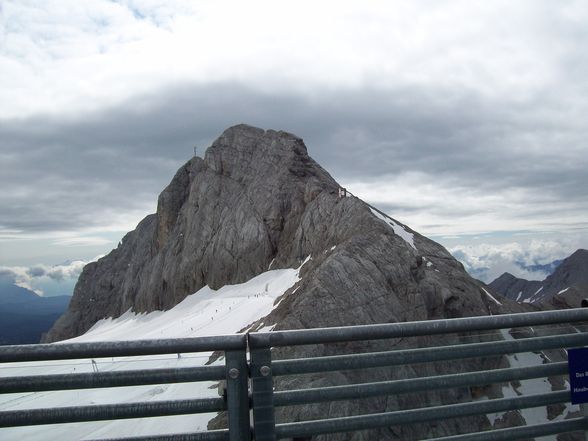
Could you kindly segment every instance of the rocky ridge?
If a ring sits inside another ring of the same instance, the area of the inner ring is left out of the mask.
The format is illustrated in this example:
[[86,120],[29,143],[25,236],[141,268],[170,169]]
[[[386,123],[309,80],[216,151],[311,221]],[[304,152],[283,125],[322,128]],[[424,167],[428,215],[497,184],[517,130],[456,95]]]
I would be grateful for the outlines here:
[[588,250],[580,249],[562,261],[552,273],[542,281],[530,281],[516,277],[506,272],[489,284],[492,289],[505,297],[520,303],[528,303],[549,308],[562,308],[579,307],[583,297],[588,297]]
[[[301,281],[285,293],[271,313],[249,327],[253,330],[273,324],[275,330],[393,322],[491,314],[519,310],[514,302],[497,300],[482,283],[470,277],[461,265],[443,247],[396,221],[371,210],[367,204],[355,197],[339,197],[339,184],[309,156],[302,139],[289,133],[238,125],[226,130],[207,151],[203,159],[194,157],[182,167],[159,197],[157,212],[147,217],[107,256],[86,266],[75,289],[70,308],[49,333],[46,341],[55,341],[81,334],[103,317],[118,316],[130,309],[139,312],[170,308],[206,284],[213,288],[245,281],[269,269],[295,267],[310,256],[310,261],[301,269]],[[278,421],[340,416],[451,402],[475,393],[467,389],[377,398],[350,403],[321,404],[277,410]],[[276,387],[285,389],[394,379],[469,370],[490,369],[506,365],[503,358],[467,360],[455,367],[423,365],[286,378],[276,380]],[[343,351],[360,351],[480,341],[488,337],[488,333],[417,338],[409,342],[403,339],[343,345],[287,348],[275,354],[278,358],[329,355]],[[443,421],[437,424],[357,433],[353,439],[411,439],[471,431],[491,424],[485,417]],[[500,387],[484,390],[486,395],[501,396]],[[318,439],[349,439],[344,435],[334,435]]]

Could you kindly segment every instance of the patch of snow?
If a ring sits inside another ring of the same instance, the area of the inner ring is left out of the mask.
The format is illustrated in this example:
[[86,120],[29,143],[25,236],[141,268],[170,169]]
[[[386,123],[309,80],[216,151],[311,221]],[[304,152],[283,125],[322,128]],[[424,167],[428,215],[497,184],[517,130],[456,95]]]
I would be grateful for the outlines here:
[[566,288],[562,290],[557,293],[559,295],[563,294],[569,290],[569,287]]
[[414,249],[417,250],[416,246],[414,244],[414,235],[406,230],[400,225],[395,222],[391,219],[381,214],[374,209],[370,208],[371,212],[379,219],[383,221],[392,228],[395,234],[399,236],[408,244]]
[[261,333],[268,332],[272,332],[276,325],[274,324],[275,325],[270,325],[264,326],[257,330],[256,332]]
[[522,295],[522,291],[519,291],[519,292],[515,301],[518,302],[519,302],[520,299]]
[[483,287],[482,289],[490,299],[494,301],[496,304],[501,305],[503,304],[500,302],[486,290]]
[[523,300],[522,304],[523,303],[534,303],[544,297],[544,292],[543,295],[540,295],[540,294],[543,290],[544,287],[542,285],[536,292],[527,299]]
[[[506,386],[503,386],[502,389],[503,398],[514,398],[520,396],[516,392],[511,383]],[[507,412],[499,412],[486,415],[489,420],[491,425],[494,426],[496,420],[503,417]]]
[[311,255],[308,255],[301,264],[299,268],[299,269],[301,268],[312,259]]
[[[216,291],[206,287],[191,295],[170,310],[139,314],[129,311],[115,319],[109,318],[96,323],[87,333],[65,342],[113,341],[192,337],[235,333],[270,313],[274,306],[274,301],[300,280],[299,268],[268,271],[242,284],[225,286]],[[189,399],[193,398],[217,397],[216,382],[204,382],[97,389],[11,394],[0,395],[0,410],[22,410],[34,408],[52,408],[65,406]],[[48,439],[71,440],[153,435],[169,432],[205,431],[208,421],[217,414],[210,413],[157,418],[6,428],[0,429],[0,438],[4,441],[43,441]],[[0,366],[0,377],[94,372],[97,368],[100,372],[142,369],[191,367],[206,365],[212,352],[169,354],[151,356],[106,358],[22,363],[5,363]],[[257,332],[269,332],[273,326],[264,326]],[[215,364],[224,362],[220,358]]]

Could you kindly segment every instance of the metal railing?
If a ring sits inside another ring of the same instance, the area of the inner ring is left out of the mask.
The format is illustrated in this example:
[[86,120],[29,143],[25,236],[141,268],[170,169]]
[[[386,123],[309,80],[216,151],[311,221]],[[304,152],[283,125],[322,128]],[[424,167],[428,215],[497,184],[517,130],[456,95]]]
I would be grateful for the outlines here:
[[248,388],[247,384],[246,335],[228,335],[222,336],[160,340],[10,346],[0,347],[0,363],[79,359],[90,358],[139,356],[217,351],[224,351],[225,366],[203,366],[168,369],[148,369],[117,372],[101,372],[0,378],[0,393],[14,393],[116,387],[206,381],[226,381],[226,397],[114,404],[47,408],[7,411],[0,411],[0,427],[8,427],[168,416],[224,411],[229,410],[231,418],[227,429],[163,437],[140,437],[134,439],[231,440],[250,440]]
[[[569,389],[520,396],[444,404],[416,408],[304,421],[276,422],[276,408],[418,393],[455,388],[467,388],[567,375],[567,361],[556,361],[534,366],[509,367],[394,380],[334,385],[304,389],[276,390],[280,377],[380,368],[389,369],[403,365],[446,363],[466,359],[482,359],[514,354],[588,346],[588,332],[579,331],[581,322],[588,322],[588,309],[567,310],[387,324],[287,331],[238,335],[150,341],[12,346],[0,347],[0,363],[48,360],[222,351],[225,356],[224,365],[161,369],[0,378],[0,393],[14,393],[204,381],[226,381],[226,392],[223,397],[30,410],[0,411],[0,427],[148,417],[224,411],[228,417],[228,428],[194,433],[162,436],[125,438],[139,440],[244,440],[309,439],[313,436],[428,423],[453,418],[462,418],[571,402]],[[472,336],[477,332],[542,326],[568,328],[565,334],[543,335],[532,327],[526,338],[504,339],[421,348],[409,348],[363,353],[345,353],[307,358],[275,359],[282,349],[308,345],[322,345],[465,333]],[[516,440],[567,432],[588,430],[588,421],[583,415],[573,418],[517,427],[512,427],[433,438],[437,441]]]

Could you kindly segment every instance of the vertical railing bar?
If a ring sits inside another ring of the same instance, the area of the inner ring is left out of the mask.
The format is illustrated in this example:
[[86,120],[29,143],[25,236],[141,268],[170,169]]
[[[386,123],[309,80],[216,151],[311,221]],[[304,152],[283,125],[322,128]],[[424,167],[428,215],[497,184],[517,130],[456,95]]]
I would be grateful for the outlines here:
[[[273,399],[273,378],[271,366],[271,349],[269,345],[269,333],[265,334],[248,334],[251,362],[251,384],[253,415],[253,435],[255,441],[276,441],[275,422],[275,411]],[[251,344],[252,340],[255,340],[255,344]]]
[[249,408],[248,383],[249,375],[245,348],[237,351],[226,351],[226,382],[229,436],[230,441],[251,441],[251,432],[249,420]]

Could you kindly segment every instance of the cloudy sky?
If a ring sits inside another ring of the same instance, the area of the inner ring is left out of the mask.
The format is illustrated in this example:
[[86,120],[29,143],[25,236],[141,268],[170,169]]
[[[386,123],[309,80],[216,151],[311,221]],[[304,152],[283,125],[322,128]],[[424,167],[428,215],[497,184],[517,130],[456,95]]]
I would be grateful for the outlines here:
[[0,8],[0,270],[34,276],[34,266],[48,268],[67,260],[88,261],[109,251],[141,218],[155,210],[158,194],[197,146],[199,155],[226,127],[243,122],[261,127],[292,131],[304,139],[311,154],[344,186],[416,230],[446,245],[468,265],[487,270],[481,277],[490,280],[505,270],[531,277],[519,264],[547,263],[588,245],[588,3],[581,1],[461,1],[285,2],[49,0],[45,2],[2,0]]

